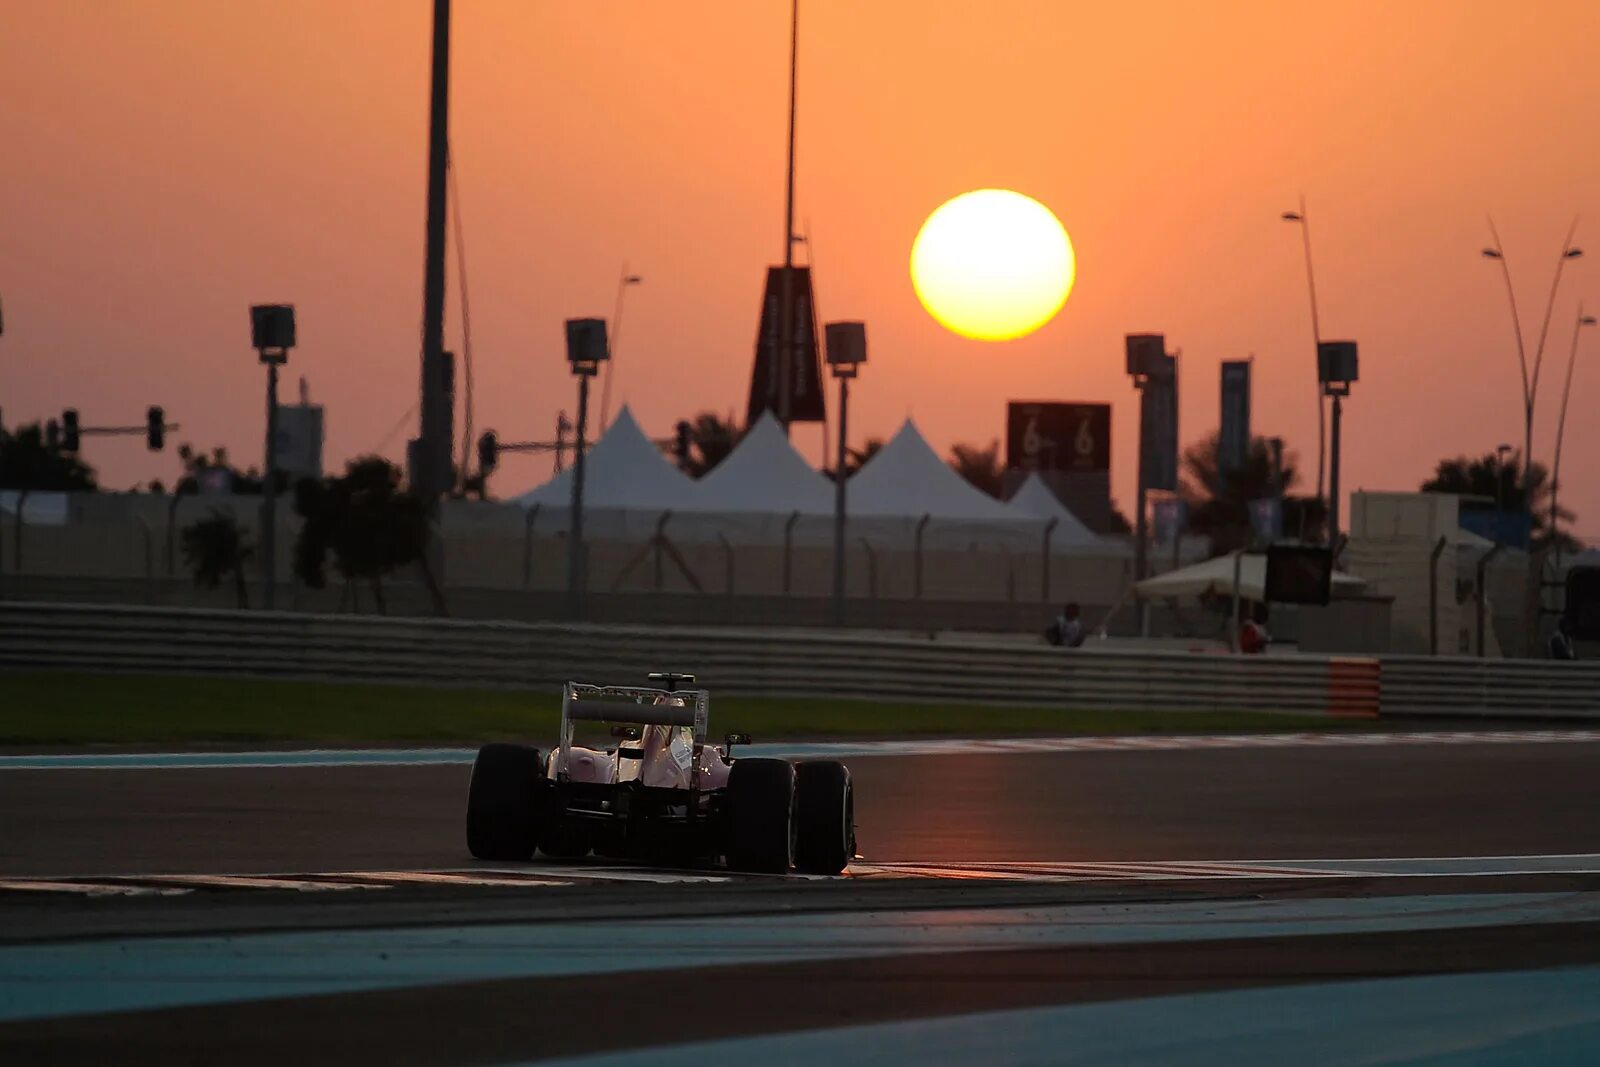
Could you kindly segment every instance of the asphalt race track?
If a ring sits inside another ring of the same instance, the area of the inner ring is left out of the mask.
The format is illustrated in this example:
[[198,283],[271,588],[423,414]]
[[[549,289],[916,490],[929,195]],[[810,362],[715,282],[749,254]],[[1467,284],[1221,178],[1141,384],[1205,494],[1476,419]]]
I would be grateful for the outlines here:
[[767,878],[603,864],[478,865],[465,854],[460,823],[468,767],[446,752],[408,764],[305,765],[177,768],[150,756],[113,770],[66,763],[33,770],[0,755],[0,1063],[513,1063],[687,1063],[739,1056],[781,1063],[1590,1063],[1600,1056],[1600,739],[1574,732],[1429,741],[1181,742],[1145,747],[1026,744],[949,754],[936,746],[851,754],[862,858],[843,879]]

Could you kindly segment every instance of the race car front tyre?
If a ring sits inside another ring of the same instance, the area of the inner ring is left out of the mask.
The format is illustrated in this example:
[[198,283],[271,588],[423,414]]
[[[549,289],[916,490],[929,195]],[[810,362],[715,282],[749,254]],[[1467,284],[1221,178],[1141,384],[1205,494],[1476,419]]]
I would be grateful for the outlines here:
[[734,760],[728,779],[728,800],[730,815],[729,865],[736,869],[762,873],[786,874],[793,860],[795,844],[795,771],[792,764],[784,760],[756,758]]
[[796,764],[796,831],[795,866],[800,872],[813,874],[836,875],[843,871],[854,854],[853,789],[849,771],[843,764],[835,761],[809,761]]
[[476,757],[469,786],[467,813],[467,840],[470,853],[479,860],[530,860],[538,840],[548,786],[540,753],[531,747],[500,743],[483,745]]

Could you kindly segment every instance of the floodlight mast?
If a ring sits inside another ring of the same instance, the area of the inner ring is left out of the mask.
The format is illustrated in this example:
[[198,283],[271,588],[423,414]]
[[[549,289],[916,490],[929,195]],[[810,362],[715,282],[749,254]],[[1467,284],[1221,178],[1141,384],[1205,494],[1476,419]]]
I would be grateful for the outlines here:
[[288,352],[296,343],[295,315],[293,305],[258,305],[251,308],[253,347],[257,350],[259,359],[268,369],[266,408],[265,467],[262,508],[260,513],[264,610],[273,610],[275,590],[277,469],[276,465],[278,409],[278,368],[287,362]]
[[867,360],[865,325],[860,322],[836,322],[825,325],[825,334],[828,363],[839,384],[838,430],[837,455],[835,472],[834,553],[833,588],[835,625],[842,626],[846,623],[846,563],[845,550],[847,509],[846,470],[848,419],[849,382],[857,376],[859,366]]
[[574,466],[570,502],[569,556],[568,567],[568,610],[571,620],[581,621],[585,615],[586,572],[583,536],[583,502],[589,381],[609,358],[606,321],[602,319],[568,319],[565,324],[567,357],[571,371],[578,379],[579,387]]
[[1358,347],[1355,341],[1330,341],[1318,343],[1318,369],[1320,386],[1323,392],[1332,402],[1329,485],[1329,518],[1328,543],[1337,553],[1340,531],[1341,507],[1340,484],[1342,444],[1342,400],[1350,394],[1351,386],[1358,378]]

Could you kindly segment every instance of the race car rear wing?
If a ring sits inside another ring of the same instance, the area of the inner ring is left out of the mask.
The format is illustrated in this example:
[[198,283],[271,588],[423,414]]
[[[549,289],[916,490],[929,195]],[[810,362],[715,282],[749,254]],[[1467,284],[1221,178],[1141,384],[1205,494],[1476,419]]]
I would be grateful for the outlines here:
[[695,726],[695,708],[691,705],[684,706],[639,704],[613,700],[580,700],[571,700],[567,706],[567,718],[576,721],[589,721],[688,726]]
[[672,691],[652,687],[598,686],[568,681],[563,690],[562,716],[559,735],[559,772],[565,773],[576,721],[587,721],[682,727],[692,727],[696,749],[704,744],[709,718],[709,692],[702,689],[679,689]]

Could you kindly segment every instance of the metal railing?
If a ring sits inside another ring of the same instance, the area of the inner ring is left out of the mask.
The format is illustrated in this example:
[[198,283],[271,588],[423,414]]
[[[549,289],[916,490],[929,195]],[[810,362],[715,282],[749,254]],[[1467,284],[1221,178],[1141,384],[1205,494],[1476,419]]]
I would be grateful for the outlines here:
[[625,682],[664,668],[694,673],[709,690],[729,695],[1015,704],[1094,710],[1192,710],[1289,712],[1344,715],[1462,715],[1600,717],[1600,665],[1429,657],[1233,656],[1203,653],[1075,649],[862,635],[833,631],[576,625],[34,603],[0,603],[0,668],[313,679],[455,686],[554,687],[568,680]]

